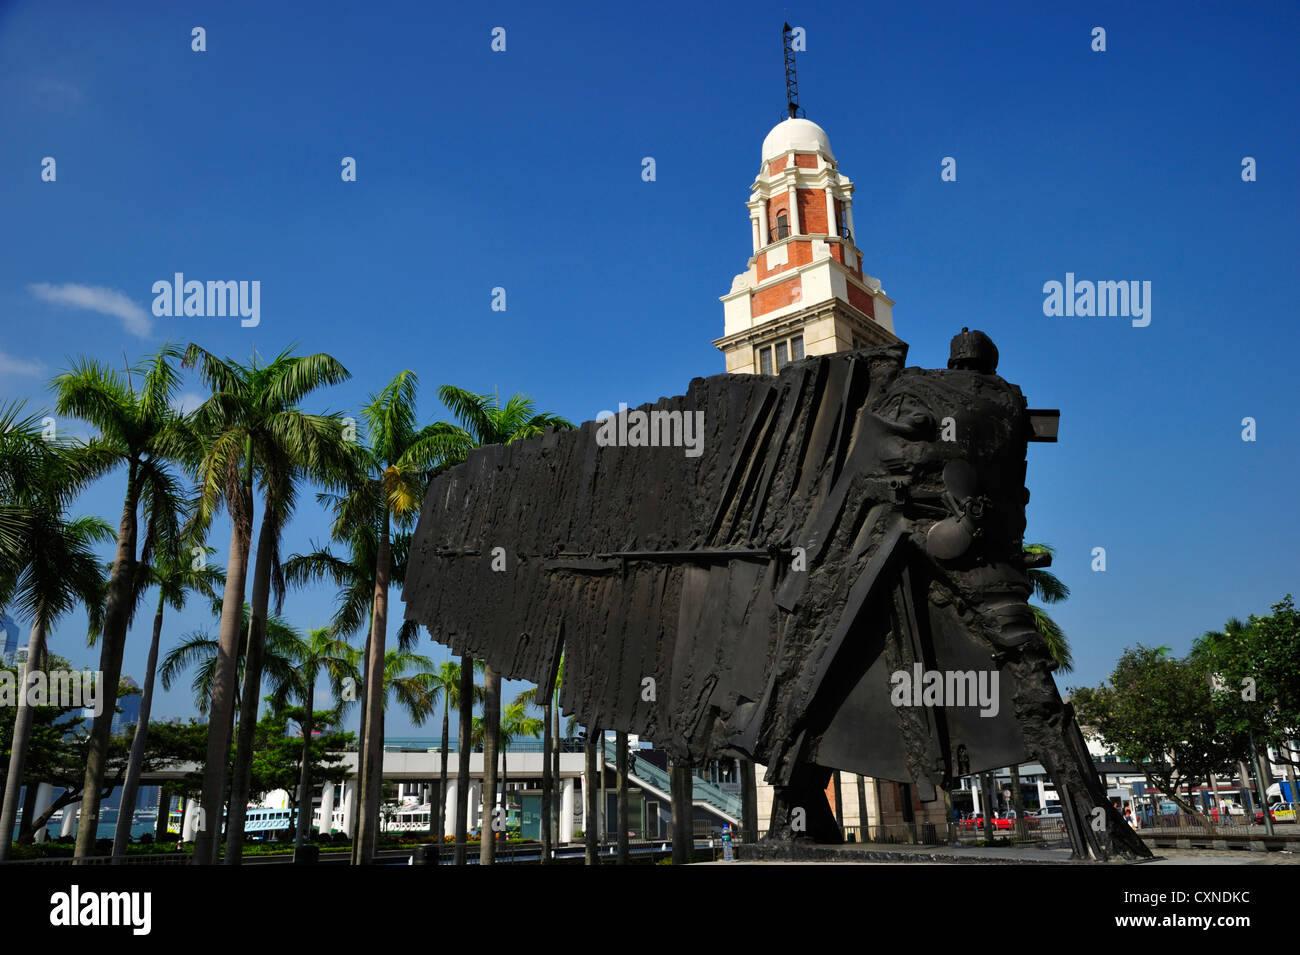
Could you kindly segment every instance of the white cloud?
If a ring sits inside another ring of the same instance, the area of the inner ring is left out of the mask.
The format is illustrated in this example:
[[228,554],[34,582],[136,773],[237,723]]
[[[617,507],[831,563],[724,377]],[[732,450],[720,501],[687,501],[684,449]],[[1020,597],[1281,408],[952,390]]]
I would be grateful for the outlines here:
[[179,412],[183,414],[187,414],[195,410],[207,399],[206,395],[194,392],[184,392],[177,397],[173,403],[173,407]]
[[149,337],[152,329],[152,323],[148,312],[120,291],[108,288],[67,283],[60,285],[37,283],[29,286],[29,291],[38,298],[51,303],[86,309],[119,318],[127,332],[142,338]]
[[43,78],[36,81],[33,85],[34,90],[39,98],[46,103],[61,103],[75,107],[81,105],[85,100],[85,95],[81,88],[71,82],[47,78]]
[[47,372],[47,367],[40,361],[19,358],[0,351],[0,375],[43,377]]

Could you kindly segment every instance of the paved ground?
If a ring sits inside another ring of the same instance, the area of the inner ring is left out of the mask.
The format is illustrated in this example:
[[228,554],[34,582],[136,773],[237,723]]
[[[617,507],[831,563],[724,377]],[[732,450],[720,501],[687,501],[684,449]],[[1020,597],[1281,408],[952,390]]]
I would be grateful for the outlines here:
[[[956,864],[1097,864],[1072,862],[1068,848],[948,846],[889,846],[866,844],[839,846],[818,846],[796,847],[792,857],[787,850],[764,850],[755,846],[748,852],[739,846],[738,861],[759,864],[793,864],[811,862],[838,864],[890,864],[905,863]],[[1157,859],[1140,865],[1273,865],[1300,864],[1300,852],[1284,851],[1206,850],[1156,849]]]

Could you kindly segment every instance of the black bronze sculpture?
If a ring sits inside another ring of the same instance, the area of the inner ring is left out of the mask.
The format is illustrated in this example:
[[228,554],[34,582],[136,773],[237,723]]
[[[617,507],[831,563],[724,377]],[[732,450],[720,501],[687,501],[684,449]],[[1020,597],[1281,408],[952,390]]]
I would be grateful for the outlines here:
[[904,367],[905,344],[800,360],[773,377],[723,375],[692,381],[687,393],[632,412],[622,421],[588,422],[577,430],[479,450],[431,483],[415,538],[404,592],[407,614],[456,651],[487,659],[506,676],[549,685],[563,647],[562,707],[585,723],[642,734],[675,757],[698,763],[708,756],[739,755],[764,764],[777,793],[768,838],[789,838],[796,814],[818,842],[840,839],[824,793],[832,769],[913,783],[924,802],[965,774],[1040,759],[1055,782],[1076,854],[1091,858],[1150,855],[1105,796],[1073,716],[1051,681],[1052,662],[1034,624],[1023,550],[1026,442],[1055,439],[1055,412],[1030,412],[1020,390],[996,375],[997,351],[986,335],[962,329],[946,371]]

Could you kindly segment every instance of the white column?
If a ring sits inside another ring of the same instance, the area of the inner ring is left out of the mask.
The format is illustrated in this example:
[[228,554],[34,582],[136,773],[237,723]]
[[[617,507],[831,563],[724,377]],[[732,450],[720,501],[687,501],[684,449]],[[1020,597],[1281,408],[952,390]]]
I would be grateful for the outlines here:
[[469,785],[469,796],[467,803],[466,831],[475,828],[476,824],[491,816],[489,812],[483,813],[481,804],[482,800],[482,782],[477,780],[472,780]]
[[1043,777],[1040,773],[1036,780],[1038,795],[1038,803],[1040,810],[1046,806],[1045,789],[1043,781]]
[[759,221],[757,217],[751,217],[752,235],[752,240],[753,252],[757,253],[758,250],[761,246]]
[[320,823],[318,829],[321,834],[328,835],[332,830],[332,825],[335,797],[335,784],[327,781],[322,788]]
[[798,210],[798,205],[797,188],[792,185],[789,191],[789,211],[790,219],[791,235],[797,235],[801,234]]
[[844,199],[844,210],[850,233],[854,238],[854,243],[856,246],[856,230],[854,224],[851,199]]
[[[53,787],[48,783],[40,783],[37,787],[32,819],[33,822],[41,816],[53,801]],[[36,842],[44,842],[47,837],[47,829],[43,827],[34,834]]]
[[825,191],[827,211],[827,231],[828,235],[834,236],[838,234],[836,227],[835,200],[832,190],[828,187]]
[[455,835],[456,817],[456,805],[458,790],[458,784],[455,776],[449,776],[445,796],[445,820],[451,834]]
[[568,777],[563,780],[563,786],[561,795],[559,840],[561,844],[572,842],[574,829],[575,779],[572,777]]
[[63,817],[60,832],[61,837],[75,835],[76,825],[78,816],[80,809],[80,803],[78,802],[65,807],[63,811]]
[[765,197],[761,202],[758,212],[758,217],[760,241],[758,249],[769,244],[769,230],[770,228],[768,220],[768,201]]
[[344,834],[350,838],[352,837],[353,809],[353,804],[356,797],[357,781],[353,778],[345,781],[343,785],[342,805],[343,815],[342,826]]
[[193,842],[200,808],[197,800],[189,798],[186,803],[182,826],[182,842]]

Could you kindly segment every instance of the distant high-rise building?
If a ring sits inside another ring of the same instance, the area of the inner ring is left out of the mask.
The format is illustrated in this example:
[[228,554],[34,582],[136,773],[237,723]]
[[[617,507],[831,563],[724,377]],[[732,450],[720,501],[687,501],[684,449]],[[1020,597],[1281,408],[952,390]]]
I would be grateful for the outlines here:
[[0,662],[6,665],[11,665],[19,645],[20,632],[16,622],[5,613],[0,612]]
[[[111,727],[112,735],[123,735],[129,732],[133,732],[133,728],[138,721],[140,715],[141,693],[132,693],[128,695],[119,695],[117,704],[121,712],[114,715]],[[137,689],[139,685],[129,676],[123,676],[120,684]]]

